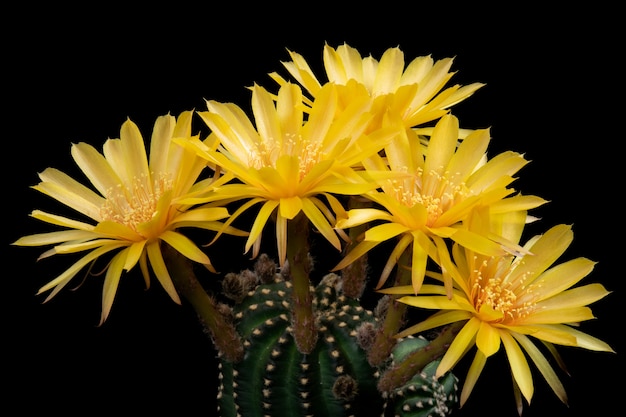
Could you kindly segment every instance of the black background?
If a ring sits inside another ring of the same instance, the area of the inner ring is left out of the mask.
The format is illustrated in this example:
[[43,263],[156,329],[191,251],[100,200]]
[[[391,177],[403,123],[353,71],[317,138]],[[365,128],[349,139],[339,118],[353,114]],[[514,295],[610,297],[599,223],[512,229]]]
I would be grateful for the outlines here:
[[[91,415],[108,412],[172,412],[176,415],[213,415],[215,408],[215,351],[189,308],[172,303],[157,282],[146,292],[139,274],[123,277],[110,319],[99,328],[101,280],[91,278],[75,292],[67,288],[46,305],[35,291],[70,265],[72,258],[60,256],[35,263],[42,249],[9,246],[20,236],[50,229],[27,215],[36,208],[70,214],[30,187],[38,182],[37,173],[51,165],[82,179],[69,154],[72,142],[86,141],[100,149],[107,137],[118,137],[121,124],[130,116],[148,138],[157,115],[204,108],[204,99],[232,101],[247,109],[251,98],[245,87],[256,82],[270,89],[276,87],[267,74],[275,70],[287,75],[279,62],[289,60],[287,49],[301,53],[320,75],[324,42],[336,47],[344,42],[377,59],[389,47],[400,46],[407,61],[429,53],[436,59],[454,56],[455,83],[483,82],[488,84],[454,110],[466,127],[492,127],[491,154],[510,149],[524,153],[531,163],[521,170],[515,188],[552,201],[533,213],[542,218],[534,230],[537,234],[558,223],[573,224],[575,237],[565,259],[584,256],[598,262],[595,271],[582,283],[599,282],[614,293],[591,306],[598,320],[584,323],[581,329],[609,343],[618,354],[596,353],[574,348],[560,348],[572,376],[561,376],[570,397],[569,409],[561,404],[540,376],[535,374],[535,397],[525,416],[614,415],[619,408],[623,384],[623,314],[621,309],[623,272],[622,165],[623,137],[622,116],[623,78],[615,10],[599,2],[581,8],[553,9],[509,1],[502,6],[426,7],[418,3],[409,8],[387,4],[339,6],[309,3],[287,6],[203,6],[184,4],[153,9],[91,5],[91,9],[54,6],[18,9],[3,19],[3,146],[4,212],[2,303],[2,406],[21,415],[46,411],[68,415]],[[502,354],[490,359],[469,402],[456,416],[515,416],[509,372]],[[246,265],[242,242],[209,252],[218,269],[243,269]]]

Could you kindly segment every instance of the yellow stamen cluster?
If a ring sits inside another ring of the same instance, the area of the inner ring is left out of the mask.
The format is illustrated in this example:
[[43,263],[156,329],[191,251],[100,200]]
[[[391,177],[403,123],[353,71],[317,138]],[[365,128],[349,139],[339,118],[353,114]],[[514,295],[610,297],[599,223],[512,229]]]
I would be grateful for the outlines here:
[[153,177],[152,185],[145,176],[134,179],[130,187],[119,184],[115,187],[111,187],[106,194],[106,200],[101,209],[101,215],[103,220],[117,222],[137,231],[137,226],[151,220],[156,213],[157,205],[159,199],[164,193],[172,188],[172,180],[167,174],[161,174]]
[[280,155],[298,156],[299,160],[299,179],[302,179],[310,170],[315,165],[320,161],[324,159],[325,155],[321,150],[321,146],[319,142],[313,142],[295,134],[290,133],[285,135],[284,140],[280,143],[272,138],[267,138],[262,142],[258,143],[256,149],[251,151],[248,162],[249,166],[258,169],[265,167],[271,167],[276,168],[276,161]]
[[396,200],[408,207],[412,207],[419,204],[426,208],[428,214],[426,224],[431,227],[442,214],[467,197],[469,193],[464,182],[456,181],[455,178],[458,175],[451,175],[447,172],[442,175],[432,169],[425,178],[422,168],[418,168],[417,172],[412,178],[405,180],[391,180],[392,186],[388,193],[394,196]]
[[500,323],[504,322],[508,324],[516,320],[526,317],[535,310],[536,304],[532,295],[534,285],[528,286],[524,284],[527,279],[526,273],[520,278],[513,281],[508,281],[507,279],[510,266],[505,270],[500,269],[496,258],[492,258],[483,260],[477,268],[473,270],[470,279],[472,283],[471,289],[472,293],[471,295],[476,311],[480,311],[481,305],[488,305],[494,310],[503,313],[502,318],[495,321]]

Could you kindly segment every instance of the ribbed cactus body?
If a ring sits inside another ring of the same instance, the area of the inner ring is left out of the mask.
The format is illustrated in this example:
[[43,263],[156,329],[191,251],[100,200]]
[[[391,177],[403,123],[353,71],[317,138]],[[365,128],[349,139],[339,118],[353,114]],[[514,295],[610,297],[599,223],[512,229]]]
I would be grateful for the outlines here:
[[[390,400],[390,406],[387,412],[386,416],[419,417],[442,417],[449,416],[458,404],[457,387],[458,378],[450,372],[443,375],[439,378],[435,378],[435,372],[440,361],[436,360],[423,367],[425,368],[404,385],[394,390],[394,394]],[[392,353],[394,362],[400,362],[410,353],[426,346],[430,342],[422,337],[411,337],[402,340],[395,347]]]
[[245,355],[243,360],[236,364],[226,361],[221,361],[221,383],[218,397],[220,414],[224,417],[287,416],[383,416],[385,404],[376,387],[378,371],[368,363],[365,352],[356,341],[357,329],[362,323],[376,320],[371,311],[365,309],[354,300],[341,295],[338,289],[340,277],[329,273],[314,290],[314,304],[319,332],[316,348],[309,354],[300,354],[291,335],[291,283],[280,279],[273,283],[259,285],[246,297],[233,308],[236,326],[244,341]]

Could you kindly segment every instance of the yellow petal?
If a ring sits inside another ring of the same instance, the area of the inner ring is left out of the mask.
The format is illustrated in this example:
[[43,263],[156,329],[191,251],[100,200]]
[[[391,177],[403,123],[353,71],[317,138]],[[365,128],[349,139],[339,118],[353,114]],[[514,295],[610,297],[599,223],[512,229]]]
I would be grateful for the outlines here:
[[585,258],[576,258],[555,266],[547,270],[535,281],[537,285],[541,285],[541,291],[538,295],[540,296],[540,300],[545,300],[560,294],[577,283],[583,278],[592,272],[596,263]]
[[589,307],[574,307],[570,308],[565,308],[537,311],[524,318],[522,322],[525,324],[562,323],[577,323],[579,322],[593,319],[594,315]]
[[144,251],[145,246],[147,242],[146,240],[142,240],[134,243],[128,247],[127,251],[126,262],[124,266],[124,270],[128,271],[136,265]]
[[400,234],[409,230],[408,227],[398,223],[387,223],[383,224],[374,226],[366,231],[364,239],[366,241],[372,241],[383,242],[388,240]]
[[102,196],[106,196],[109,191],[121,183],[121,180],[101,153],[96,150],[93,146],[85,143],[72,144],[71,153],[73,158],[77,164],[94,186],[98,190]]
[[601,284],[590,284],[565,291],[544,301],[536,303],[538,307],[545,310],[554,309],[562,309],[585,306],[595,302],[610,294]]
[[452,240],[464,247],[478,253],[489,256],[503,256],[507,252],[497,243],[478,234],[465,229],[458,229],[451,237]]
[[375,241],[361,241],[348,252],[341,260],[338,264],[333,267],[331,271],[337,271],[342,269],[346,267],[368,252],[380,243]]
[[460,143],[456,151],[451,158],[448,167],[449,172],[457,173],[463,178],[468,177],[476,168],[485,154],[490,140],[489,129],[480,129],[473,132]]
[[146,246],[148,257],[153,270],[158,280],[161,284],[172,300],[178,304],[182,304],[180,298],[175,288],[164,261],[160,247],[160,241],[157,240],[151,243]]
[[91,239],[95,237],[94,233],[80,230],[65,230],[63,231],[52,232],[37,234],[35,234],[22,237],[12,243],[13,245],[24,246],[40,246],[54,244],[69,241]]
[[[252,110],[255,118],[257,129],[261,138],[276,140],[280,140],[283,136],[275,106],[274,101],[268,92],[262,87],[255,84],[252,89]],[[286,91],[296,86],[292,84],[287,84],[279,90]],[[284,91],[281,95],[285,95]]]
[[123,269],[126,262],[126,256],[129,249],[125,249],[114,256],[108,266],[103,286],[102,301],[102,308],[101,317],[99,325],[102,325],[106,320],[110,312],[118,286]]
[[255,218],[247,240],[245,246],[245,252],[248,252],[253,243],[259,238],[266,223],[270,216],[274,210],[279,204],[279,202],[274,200],[270,200],[265,202],[262,206]]
[[[382,270],[380,275],[379,280],[375,288],[378,290],[382,287],[390,275],[395,266],[402,255],[413,242],[413,236],[407,233],[401,236],[396,245],[390,254]],[[401,265],[399,267],[403,268],[407,265]],[[415,292],[411,290],[410,294],[415,294]]]
[[464,382],[462,390],[459,401],[461,408],[465,403],[469,397],[481,373],[485,366],[487,357],[478,349],[471,364]]
[[40,294],[52,288],[55,288],[50,295],[46,298],[46,302],[53,297],[58,291],[61,288],[65,285],[85,266],[95,259],[112,250],[115,250],[125,245],[123,244],[113,244],[101,247],[100,247],[90,252],[76,262],[69,268],[57,277],[40,288],[36,294]]
[[144,140],[136,124],[129,119],[123,123],[120,132],[121,150],[124,158],[124,166],[122,170],[115,170],[119,175],[126,174],[123,180],[127,186],[138,180],[147,182],[148,189],[151,189],[152,185],[150,181],[148,181],[151,177]]
[[337,250],[341,250],[341,244],[335,231],[326,218],[314,203],[312,200],[307,198],[307,199],[302,200],[302,208],[304,213],[318,231],[323,235],[326,240],[334,246]]
[[394,336],[397,338],[401,338],[415,334],[419,334],[425,331],[458,321],[467,320],[472,317],[470,312],[458,310],[453,310],[449,311],[442,311],[435,314],[415,325],[410,326]]
[[105,199],[94,192],[62,172],[52,168],[48,168],[44,172],[39,174],[42,182],[32,188],[45,194],[55,199],[65,205],[97,221],[101,219],[100,211]]
[[483,321],[480,326],[477,333],[476,338],[476,344],[479,350],[487,357],[488,357],[494,354],[499,350],[500,344],[500,339],[499,332],[490,325]]
[[212,266],[209,258],[203,251],[199,249],[193,241],[183,234],[173,231],[165,231],[160,236],[160,238],[169,244],[175,249],[189,259],[207,266]]
[[303,202],[301,198],[297,196],[292,196],[294,197],[281,198],[279,207],[280,215],[287,219],[292,219],[302,210]]
[[[458,134],[458,118],[449,114],[442,117],[437,123],[429,143],[428,150],[428,155],[425,160],[424,173],[436,172],[442,175],[447,167],[450,160],[456,149]],[[423,185],[426,189],[427,184]]]
[[339,219],[337,222],[337,227],[343,229],[349,228],[376,220],[392,220],[391,215],[387,212],[377,209],[366,209],[356,209],[348,210],[347,214],[349,218],[345,219]]
[[65,217],[52,214],[38,210],[33,210],[31,214],[32,217],[45,222],[59,226],[68,228],[81,230],[92,231],[96,227],[90,224],[70,219]]
[[94,228],[94,232],[107,236],[110,236],[119,239],[132,242],[135,241],[144,240],[144,237],[139,234],[126,225],[117,222],[111,221],[102,221]]
[[171,143],[171,139],[176,125],[176,120],[174,116],[168,115],[164,115],[157,118],[154,124],[150,144],[149,164],[150,168],[153,172],[170,172],[167,168],[167,162]]
[[[467,351],[474,340],[476,334],[480,326],[480,322],[478,319],[472,318],[464,325],[448,348],[437,368],[435,377],[439,378],[454,367],[454,366],[463,356]],[[443,298],[447,300],[446,296],[441,298]]]
[[533,395],[534,389],[531,371],[529,367],[525,356],[518,344],[506,330],[499,330],[500,336],[501,339],[506,351],[508,360],[514,379],[527,402],[530,403]]
[[529,281],[525,277],[529,276],[536,279],[561,256],[571,243],[573,239],[573,234],[569,225],[558,225],[553,227],[536,239],[532,245],[528,249],[533,255],[524,257],[524,262],[519,263],[507,278],[510,282],[521,281]]
[[567,404],[567,395],[564,387],[550,364],[538,348],[524,335],[512,333],[512,335],[526,352],[554,392],[563,403]]
[[428,257],[428,252],[420,245],[415,242],[414,241],[412,253],[411,276],[411,281],[413,288],[415,295],[420,291],[425,275],[427,265]]

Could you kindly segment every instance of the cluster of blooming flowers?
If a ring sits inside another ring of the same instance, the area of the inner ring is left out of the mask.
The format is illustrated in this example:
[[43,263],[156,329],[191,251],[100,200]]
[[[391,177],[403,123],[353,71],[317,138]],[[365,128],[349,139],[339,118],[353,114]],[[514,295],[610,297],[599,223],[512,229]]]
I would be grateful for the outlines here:
[[[92,220],[88,223],[35,209],[31,216],[64,229],[22,237],[14,244],[26,246],[53,246],[40,256],[86,252],[67,270],[39,289],[51,298],[93,261],[113,251],[104,279],[101,324],[109,315],[121,276],[138,264],[148,287],[153,275],[174,301],[181,303],[161,250],[163,241],[185,256],[215,272],[207,254],[183,233],[190,226],[214,232],[213,244],[224,233],[245,237],[245,252],[260,253],[262,234],[272,219],[280,266],[287,260],[288,222],[301,215],[338,251],[350,242],[351,248],[334,269],[342,270],[383,242],[395,242],[375,288],[409,306],[435,311],[430,318],[402,329],[398,338],[460,321],[465,323],[442,359],[436,375],[447,373],[475,344],[476,352],[463,385],[461,405],[467,400],[487,360],[504,346],[516,388],[529,403],[534,393],[528,355],[557,396],[566,403],[566,393],[554,369],[532,339],[551,345],[575,346],[597,351],[613,351],[606,343],[576,329],[574,324],[594,318],[588,305],[609,294],[600,283],[572,288],[592,271],[595,262],[584,258],[555,263],[574,239],[569,225],[557,225],[522,243],[524,226],[535,219],[527,212],[545,203],[542,198],[517,192],[510,185],[527,161],[522,154],[509,151],[488,158],[489,129],[463,129],[450,109],[483,86],[479,83],[448,86],[453,59],[434,60],[429,56],[418,57],[407,64],[399,47],[386,50],[379,60],[361,56],[357,50],[345,44],[335,48],[325,45],[322,59],[328,81],[319,81],[302,55],[289,51],[291,61],[282,63],[295,82],[271,73],[279,88],[275,94],[256,84],[251,87],[253,119],[235,104],[207,101],[207,110],[158,117],[154,126],[148,154],[138,127],[129,119],[122,126],[119,139],[107,139],[102,154],[86,142],[72,145],[72,157],[91,182],[90,188],[51,167],[39,174],[41,181],[35,188]],[[256,206],[256,211],[249,231],[233,227],[234,220]],[[205,139],[192,133],[192,118],[197,114],[211,131]],[[394,268],[410,268],[410,282],[393,283],[389,278]],[[359,226],[367,226],[353,243],[346,231]],[[355,208],[347,204],[352,197],[368,202]],[[232,213],[227,209],[232,202],[240,202]],[[397,264],[405,253],[408,264]]]

